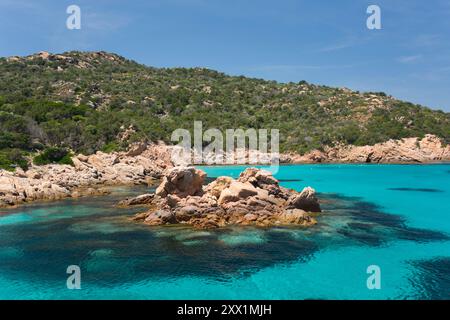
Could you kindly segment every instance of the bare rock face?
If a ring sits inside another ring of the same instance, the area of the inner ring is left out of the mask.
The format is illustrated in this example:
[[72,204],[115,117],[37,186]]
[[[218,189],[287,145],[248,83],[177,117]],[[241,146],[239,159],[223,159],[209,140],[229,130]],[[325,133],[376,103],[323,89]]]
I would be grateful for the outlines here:
[[205,179],[206,175],[203,171],[195,169],[194,167],[176,167],[172,169],[165,175],[161,184],[156,191],[156,195],[161,197],[165,197],[170,194],[176,195],[182,197],[197,195],[202,193],[202,186]]
[[322,212],[314,189],[310,187],[305,187],[301,193],[292,195],[288,201],[288,207],[291,208],[299,209],[311,212]]
[[232,181],[228,188],[227,188],[222,191],[218,200],[218,204],[220,205],[225,203],[239,201],[258,194],[257,189],[253,185],[248,182],[244,183],[237,181]]
[[177,167],[167,172],[154,197],[151,201],[152,209],[147,212],[136,215],[134,219],[150,225],[171,224],[179,223],[188,224],[197,228],[216,228],[231,225],[250,225],[265,226],[289,224],[308,226],[317,223],[308,212],[320,212],[320,206],[313,189],[308,187],[300,193],[280,187],[278,182],[269,172],[253,168],[249,168],[241,174],[238,180],[227,177],[220,177],[206,186],[201,188],[207,174],[194,168]]
[[433,135],[428,134],[423,138],[406,138],[399,140],[390,140],[370,146],[360,146],[344,145],[338,144],[332,147],[325,147],[324,151],[315,150],[301,156],[292,154],[282,156],[283,162],[298,163],[341,162],[350,163],[417,163],[439,161],[446,161],[450,160],[450,145],[445,146],[439,138]]
[[145,222],[150,225],[159,225],[175,223],[176,221],[174,213],[170,211],[166,210],[159,210],[150,214],[145,218]]
[[224,176],[218,178],[209,184],[204,188],[205,193],[209,193],[213,196],[217,198],[219,198],[223,190],[229,187],[231,185],[230,184],[235,180],[229,177]]
[[313,220],[308,214],[306,211],[298,209],[289,209],[278,215],[278,219],[284,223],[285,224],[308,224],[312,222]]
[[[267,191],[268,195],[274,196],[275,198],[287,200],[289,198],[291,191],[285,188],[279,186],[279,182],[273,176],[269,171],[253,168],[249,168],[240,174],[238,181],[241,182],[246,182],[250,183],[257,188]],[[258,195],[263,196],[263,194],[260,190]]]
[[278,185],[278,182],[272,175],[269,171],[262,170],[254,168],[249,168],[247,169],[241,173],[239,178],[238,181],[243,183],[248,182],[257,187],[263,188],[266,185]]
[[145,151],[147,150],[148,146],[146,143],[141,142],[131,145],[130,147],[126,154],[126,156],[131,157],[135,157],[140,155]]

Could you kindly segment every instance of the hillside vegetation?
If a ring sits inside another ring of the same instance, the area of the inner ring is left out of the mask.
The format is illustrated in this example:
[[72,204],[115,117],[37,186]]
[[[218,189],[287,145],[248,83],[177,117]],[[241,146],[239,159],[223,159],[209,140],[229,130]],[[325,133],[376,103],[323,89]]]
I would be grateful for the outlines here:
[[57,155],[61,157],[48,157],[48,162],[66,161],[70,152],[92,153],[98,150],[111,151],[124,148],[131,142],[144,139],[169,141],[172,131],[178,128],[192,129],[194,120],[202,120],[205,128],[230,129],[263,128],[280,130],[281,150],[302,153],[338,142],[357,145],[370,145],[393,138],[420,137],[428,133],[441,137],[446,143],[450,143],[450,114],[395,99],[383,93],[359,93],[347,89],[313,85],[303,81],[296,83],[285,83],[225,75],[219,72],[202,68],[183,68],[161,69],[144,66],[114,54],[102,52],[71,52],[55,55],[44,52],[26,57],[0,58],[0,167],[26,166],[25,156],[40,154],[35,161],[41,164],[46,162],[45,155]]

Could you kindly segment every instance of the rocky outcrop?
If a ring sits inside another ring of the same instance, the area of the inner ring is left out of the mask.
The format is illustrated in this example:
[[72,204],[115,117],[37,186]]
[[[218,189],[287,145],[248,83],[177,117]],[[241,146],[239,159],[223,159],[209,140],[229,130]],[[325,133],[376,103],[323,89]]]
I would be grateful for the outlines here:
[[170,194],[182,197],[197,195],[200,195],[202,192],[202,186],[205,179],[206,175],[203,171],[197,170],[193,167],[176,167],[170,170],[168,174],[163,177],[163,180],[159,187],[156,190],[156,195],[161,197],[165,197]]
[[[136,215],[134,219],[150,225],[177,224],[187,224],[199,228],[216,228],[231,225],[250,225],[263,226],[293,224],[306,226],[313,225],[316,221],[309,212],[321,212],[320,206],[314,190],[309,187],[304,189],[301,193],[281,187],[277,181],[270,172],[253,168],[246,169],[237,180],[227,177],[220,177],[205,186],[198,185],[204,182],[206,174],[200,170],[190,167],[175,167],[167,172],[150,204],[152,208],[146,212]],[[188,182],[193,182],[189,187]]]
[[288,207],[291,208],[301,209],[306,211],[317,212],[321,211],[319,203],[317,198],[315,194],[315,190],[310,187],[305,187],[301,193],[292,195],[288,200]]
[[39,174],[35,172],[18,173],[14,174],[6,171],[0,171],[0,207],[12,206],[23,203],[38,200],[58,200],[64,198],[71,197],[76,198],[84,196],[103,195],[109,193],[106,189],[100,186],[90,187],[87,185],[78,185],[60,184],[56,181],[46,180]]
[[423,138],[407,138],[399,140],[391,140],[371,146],[364,146],[338,145],[331,147],[325,147],[323,151],[315,150],[304,155],[287,154],[281,155],[281,161],[291,163],[366,163],[421,163],[441,161],[450,161],[450,145],[445,146],[439,138],[433,135],[427,135]]
[[105,190],[102,186],[115,185],[149,184],[163,176],[163,171],[172,166],[170,159],[170,148],[160,144],[133,144],[128,152],[117,152],[108,154],[101,152],[88,156],[78,155],[72,158],[74,166],[64,165],[57,165],[33,166],[26,172],[18,168],[15,172],[0,170],[0,206],[10,206],[37,200],[54,200],[69,197],[78,197],[86,195],[104,194]]

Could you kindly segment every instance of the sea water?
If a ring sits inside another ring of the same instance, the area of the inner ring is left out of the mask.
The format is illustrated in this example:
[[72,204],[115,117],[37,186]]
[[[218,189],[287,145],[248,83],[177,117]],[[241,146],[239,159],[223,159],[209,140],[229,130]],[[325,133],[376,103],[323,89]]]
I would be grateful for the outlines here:
[[[298,190],[310,185],[317,190],[324,212],[317,217],[318,225],[309,228],[289,227],[258,228],[237,227],[214,230],[199,230],[178,226],[150,227],[129,219],[144,208],[118,208],[114,205],[125,197],[151,191],[147,188],[117,188],[108,196],[35,203],[14,209],[0,209],[0,299],[450,299],[450,164],[429,165],[296,165],[282,166],[276,175],[282,186]],[[245,167],[231,166],[201,167],[212,178],[224,175],[238,177]],[[65,284],[69,275],[66,271],[69,265],[78,265],[81,271],[81,289],[69,290]],[[369,289],[367,268],[373,265],[380,267],[380,289]]]

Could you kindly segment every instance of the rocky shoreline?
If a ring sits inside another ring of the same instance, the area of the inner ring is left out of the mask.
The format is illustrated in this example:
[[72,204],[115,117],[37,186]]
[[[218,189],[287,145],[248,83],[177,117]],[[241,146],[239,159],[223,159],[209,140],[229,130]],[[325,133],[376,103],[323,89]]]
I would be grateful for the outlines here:
[[171,154],[169,148],[163,145],[134,144],[127,152],[104,153],[100,152],[89,156],[79,155],[72,158],[74,166],[66,165],[57,165],[33,166],[25,172],[19,168],[14,172],[0,170],[0,207],[8,207],[38,200],[57,200],[70,197],[75,198],[90,195],[96,195],[108,193],[104,186],[121,185],[132,185],[153,184],[155,180],[161,178],[164,171],[171,166],[170,158]]
[[391,140],[371,146],[336,145],[332,147],[325,147],[324,150],[314,150],[304,155],[292,154],[285,154],[280,156],[281,163],[293,163],[297,164],[304,163],[394,163],[402,164],[413,163],[429,163],[446,161],[450,161],[450,145],[444,145],[438,137],[427,134],[423,139],[415,138],[407,138],[399,140]]
[[[316,149],[302,155],[295,153],[264,153],[257,150],[252,150],[251,154],[249,149],[236,149],[235,151],[216,154],[213,153],[203,154],[199,156],[195,150],[191,150],[190,162],[198,158],[202,159],[204,163],[193,163],[199,165],[209,164],[218,165],[226,165],[241,164],[242,160],[238,160],[240,155],[249,164],[295,164],[334,163],[350,163],[403,164],[450,162],[450,145],[445,145],[439,137],[429,134],[421,138],[406,138],[398,140],[390,140],[370,146],[362,146],[346,145],[337,143],[332,146],[325,146],[322,151]],[[182,157],[177,164],[183,164]]]
[[[41,166],[33,166],[25,172],[19,168],[12,172],[0,170],[0,207],[9,207],[37,200],[56,200],[71,197],[75,198],[88,195],[106,194],[107,190],[103,187],[114,185],[137,185],[154,184],[156,180],[161,178],[167,170],[173,167],[172,155],[173,147],[161,143],[155,144],[137,143],[130,146],[128,152],[118,152],[108,153],[98,152],[89,156],[80,154],[72,158],[73,166],[56,164]],[[432,135],[426,135],[423,139],[409,138],[398,140],[392,140],[372,146],[348,146],[338,145],[331,147],[325,147],[323,151],[315,150],[304,155],[292,154],[278,154],[280,164],[325,163],[427,163],[443,161],[450,161],[450,145],[445,146],[440,139]],[[261,159],[267,159],[268,154],[262,154]]]
[[183,224],[202,229],[217,228],[232,225],[253,225],[263,227],[278,225],[287,225],[310,226],[316,224],[313,214],[322,211],[314,190],[310,187],[305,187],[301,193],[280,186],[278,181],[267,171],[254,168],[247,168],[236,180],[226,176],[220,177],[205,186],[206,173],[193,167],[176,167],[168,171],[154,194],[147,194],[120,202],[119,206],[145,205],[151,208],[147,211],[136,215],[133,219],[151,226],[173,224]]

